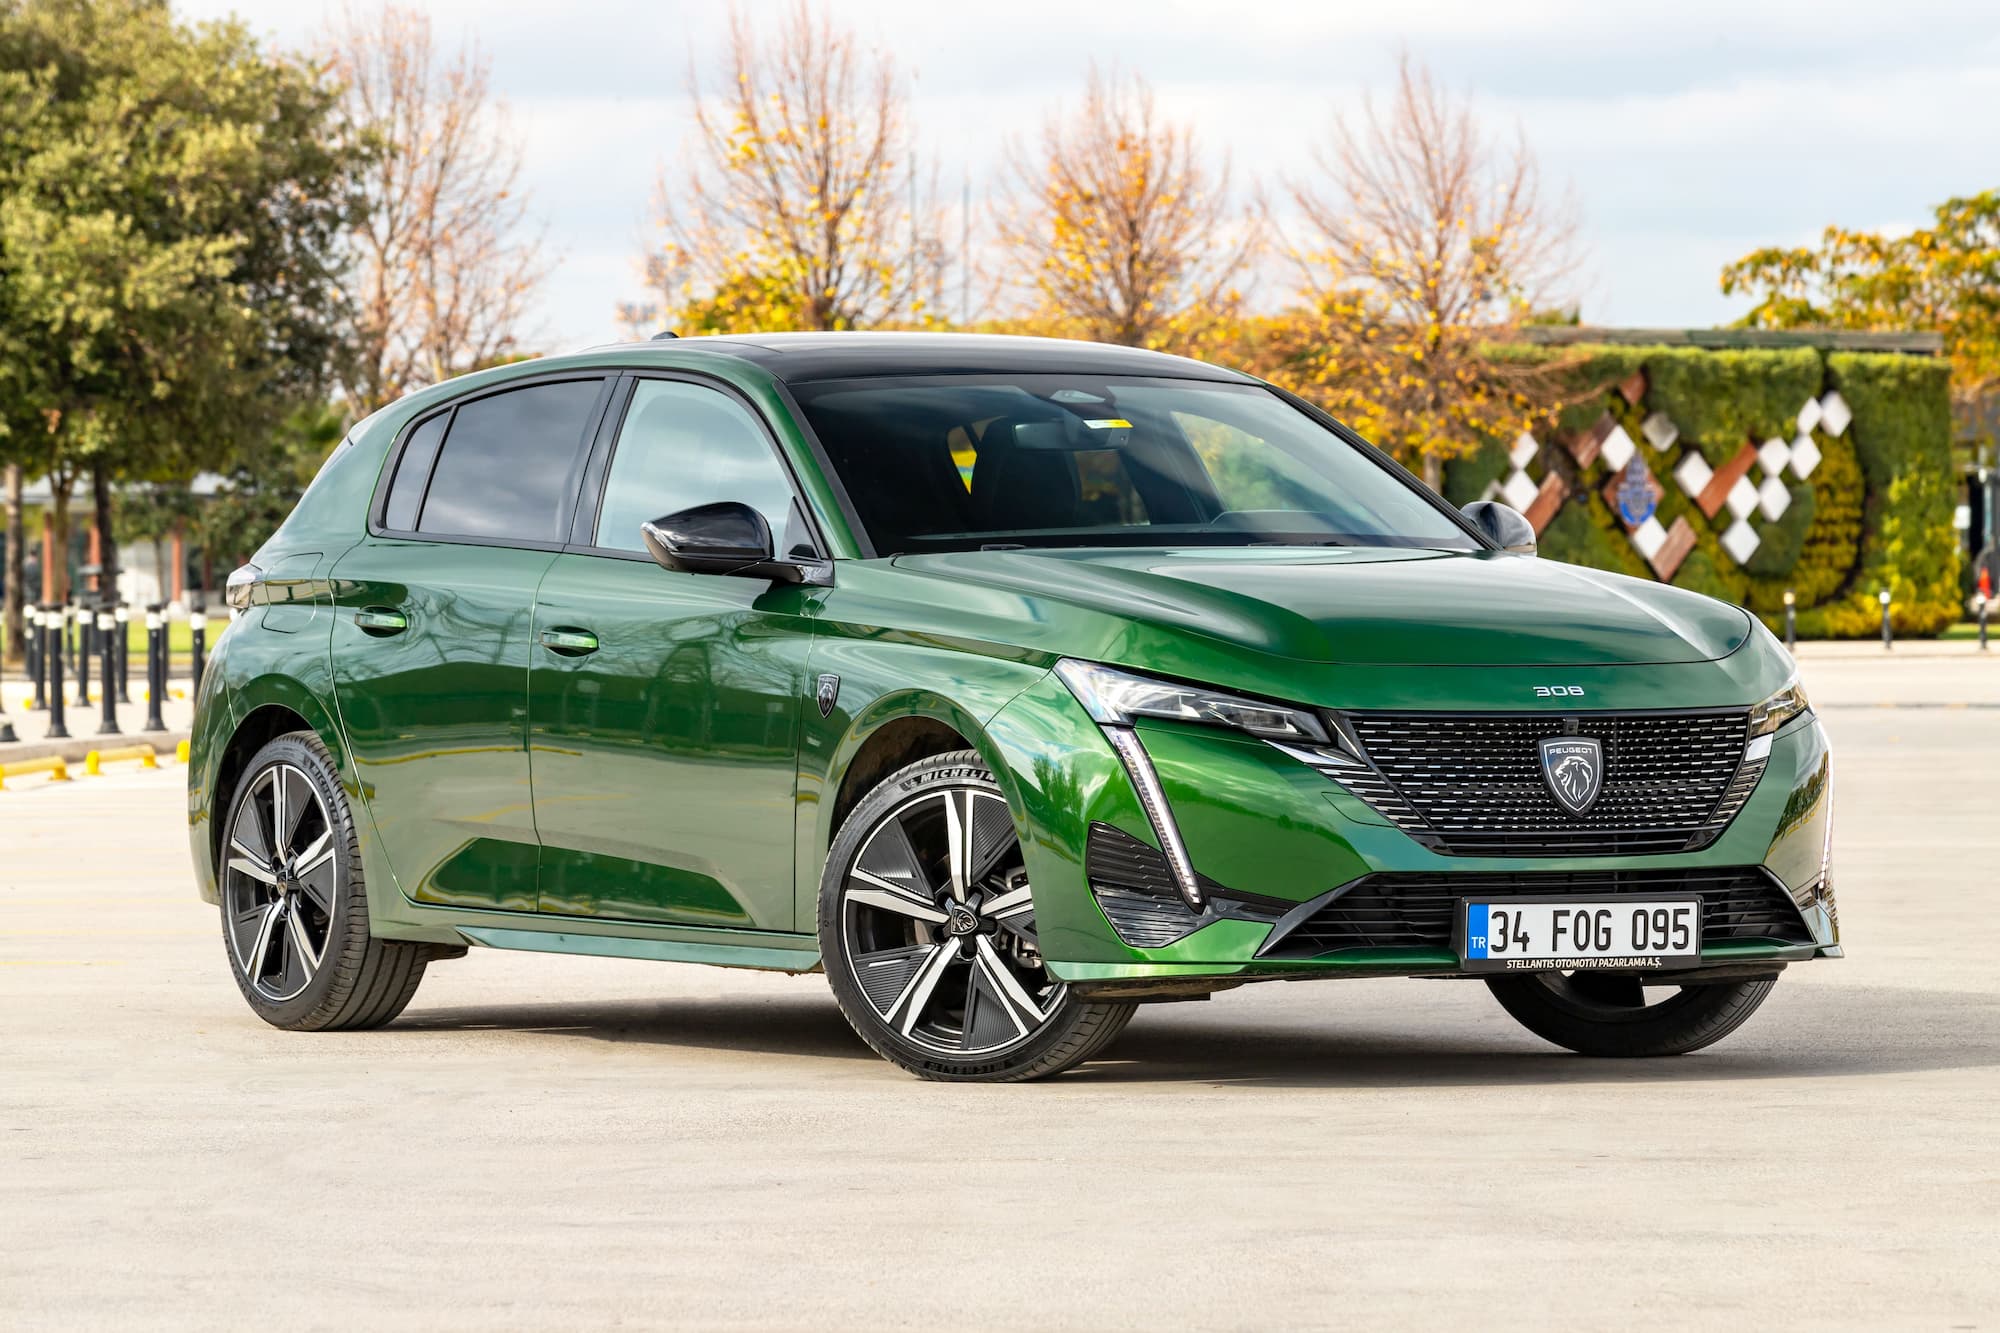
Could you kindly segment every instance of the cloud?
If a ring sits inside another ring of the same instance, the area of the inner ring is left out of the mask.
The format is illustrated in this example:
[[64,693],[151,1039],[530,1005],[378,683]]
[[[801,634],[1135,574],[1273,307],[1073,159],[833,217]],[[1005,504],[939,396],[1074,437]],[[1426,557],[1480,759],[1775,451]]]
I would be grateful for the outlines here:
[[[989,185],[1009,136],[1031,137],[1053,102],[1075,99],[1091,61],[1148,76],[1166,113],[1193,122],[1213,151],[1232,155],[1240,182],[1312,170],[1311,149],[1336,111],[1355,114],[1368,90],[1385,91],[1401,50],[1427,61],[1449,87],[1471,92],[1494,129],[1525,132],[1553,185],[1575,187],[1597,277],[1584,314],[1597,322],[1706,325],[1736,313],[1718,291],[1719,267],[1757,245],[1812,239],[1828,222],[1866,228],[1923,217],[1942,198],[1991,185],[1990,110],[2000,92],[2000,14],[1989,0],[1937,0],[1885,14],[1880,5],[1809,0],[1691,0],[1665,9],[1587,0],[1408,0],[1392,5],[1296,0],[1220,6],[1208,0],[1013,0],[1003,9],[927,0],[839,0],[833,12],[914,73],[915,119],[949,193]],[[447,38],[476,35],[517,118],[534,203],[563,262],[544,293],[541,319],[556,347],[611,336],[615,302],[635,294],[634,264],[658,165],[673,161],[689,128],[685,86],[692,52],[715,51],[730,12],[722,0],[607,0],[570,12],[537,0],[433,0],[424,6]],[[176,6],[195,17],[235,10],[283,43],[304,40],[325,12],[296,0],[203,0]],[[757,17],[780,6],[759,0],[744,9]]]

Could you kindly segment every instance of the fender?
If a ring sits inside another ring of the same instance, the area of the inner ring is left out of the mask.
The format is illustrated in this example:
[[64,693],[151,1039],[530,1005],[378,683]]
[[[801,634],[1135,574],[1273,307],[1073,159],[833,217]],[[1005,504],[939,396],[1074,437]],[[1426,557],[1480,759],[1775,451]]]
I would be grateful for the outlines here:
[[[951,653],[953,691],[899,684],[914,679],[939,680],[945,673],[911,669],[911,647],[832,640],[813,644],[808,679],[837,666],[846,668],[836,704],[825,719],[809,706],[801,727],[795,827],[796,929],[813,930],[821,873],[836,830],[833,825],[835,798],[850,767],[875,735],[891,724],[912,719],[935,721],[962,735],[994,775],[1018,821],[1021,805],[1012,770],[989,734],[986,725],[1011,700],[1049,674],[1046,667],[1008,660]],[[926,656],[942,650],[915,649]]]

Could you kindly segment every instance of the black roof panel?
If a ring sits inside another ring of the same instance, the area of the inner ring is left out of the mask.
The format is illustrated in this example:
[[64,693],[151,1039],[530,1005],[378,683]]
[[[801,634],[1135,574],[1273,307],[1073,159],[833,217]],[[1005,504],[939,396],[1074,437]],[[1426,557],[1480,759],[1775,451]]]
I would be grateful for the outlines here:
[[1248,377],[1224,368],[1181,357],[1122,346],[1058,339],[959,333],[817,332],[691,337],[660,344],[683,352],[710,348],[754,362],[783,381],[800,382],[885,375],[1001,372],[1136,375],[1246,382]]

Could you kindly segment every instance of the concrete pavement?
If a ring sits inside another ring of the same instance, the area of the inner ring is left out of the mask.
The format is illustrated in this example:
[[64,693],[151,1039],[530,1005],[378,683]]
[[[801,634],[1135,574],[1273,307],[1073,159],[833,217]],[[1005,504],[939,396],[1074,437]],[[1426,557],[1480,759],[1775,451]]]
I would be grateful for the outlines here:
[[1477,984],[1383,980],[1270,985],[1142,1012],[1108,1059],[1046,1084],[999,1088],[923,1085],[871,1057],[843,1025],[820,979],[487,951],[434,967],[404,1019],[377,1034],[293,1035],[255,1021],[227,976],[215,913],[191,896],[179,769],[0,792],[0,1327],[277,1325],[304,1328],[800,1327],[1673,1326],[1992,1327],[2000,1317],[2000,980],[1984,942],[1999,854],[2000,671],[1953,657],[1883,661],[1806,653],[1807,682],[1824,709],[1839,764],[1838,884],[1849,958],[1792,969],[1754,1020],[1718,1048],[1680,1060],[1607,1064],[1556,1053],[1512,1024]]

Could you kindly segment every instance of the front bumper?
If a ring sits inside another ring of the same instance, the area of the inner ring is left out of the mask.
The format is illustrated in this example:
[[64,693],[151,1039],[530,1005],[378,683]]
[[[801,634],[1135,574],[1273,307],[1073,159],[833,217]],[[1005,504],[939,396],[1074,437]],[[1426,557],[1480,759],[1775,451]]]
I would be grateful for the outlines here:
[[[1704,931],[1703,964],[1725,967],[1839,956],[1838,921],[1827,864],[1832,764],[1818,720],[1804,717],[1778,733],[1757,785],[1728,829],[1700,851],[1653,855],[1514,857],[1448,855],[1426,848],[1326,775],[1263,742],[1216,729],[1161,723],[1136,728],[1181,843],[1208,899],[1198,917],[1174,897],[1151,907],[1107,881],[1107,864],[1118,883],[1143,889],[1142,854],[1150,852],[1162,875],[1168,863],[1138,787],[1114,749],[1053,677],[1016,699],[989,727],[1031,831],[1026,851],[1042,948],[1054,974],[1076,983],[1165,982],[1275,975],[1445,975],[1458,971],[1456,952],[1439,941],[1308,949],[1275,947],[1302,916],[1358,885],[1477,883],[1626,879],[1685,872],[1715,884],[1726,874],[1758,876],[1780,912],[1787,903],[1798,919],[1765,937],[1752,930]],[[1132,851],[1139,853],[1107,863],[1104,848]]]

